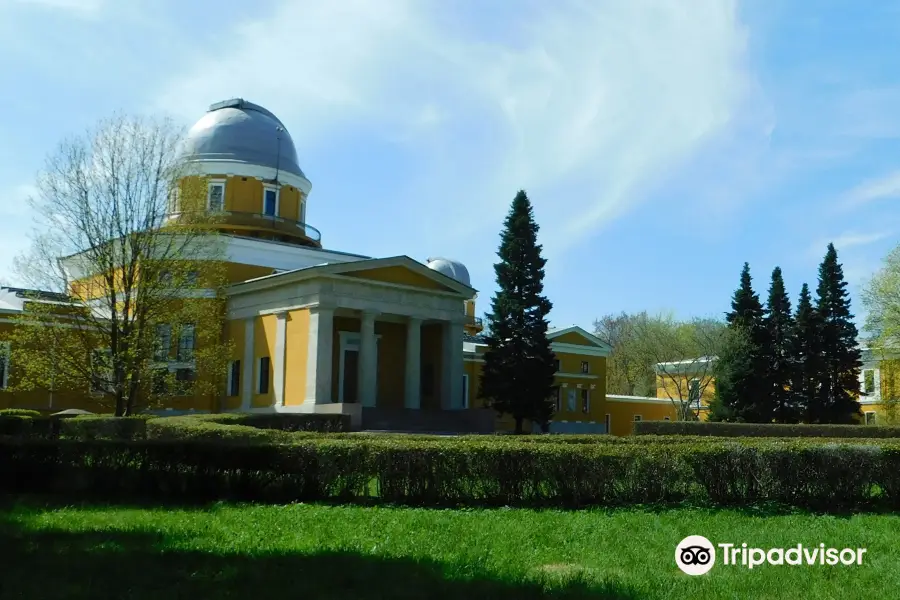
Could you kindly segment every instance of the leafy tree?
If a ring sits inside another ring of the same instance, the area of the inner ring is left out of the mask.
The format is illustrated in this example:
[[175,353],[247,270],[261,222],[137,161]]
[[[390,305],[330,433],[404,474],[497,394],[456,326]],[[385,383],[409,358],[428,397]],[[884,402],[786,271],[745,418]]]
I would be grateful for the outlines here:
[[764,321],[764,311],[758,295],[753,291],[749,265],[745,263],[742,269],[739,288],[735,291],[732,302],[732,311],[726,314],[726,321],[732,330],[740,333],[732,336],[731,344],[740,343],[728,351],[741,358],[741,363],[737,359],[722,361],[718,364],[717,395],[720,415],[728,415],[729,420],[764,423],[772,421],[773,409],[768,381],[768,366],[766,358],[767,334]]
[[498,290],[492,299],[491,312],[486,315],[489,334],[485,339],[488,345],[481,380],[481,394],[495,410],[502,414],[511,414],[515,421],[515,433],[521,433],[523,421],[527,418],[538,424],[545,430],[553,413],[552,395],[554,390],[555,357],[547,337],[548,325],[547,316],[553,305],[543,294],[543,282],[546,260],[541,255],[542,246],[537,243],[538,226],[534,219],[532,206],[525,192],[519,191],[505,220],[498,255],[501,261],[494,265]]
[[617,315],[610,314],[594,321],[594,334],[610,346],[612,350],[607,358],[607,370],[606,375],[607,393],[612,394],[639,396],[656,396],[656,385],[653,359],[644,352],[645,346],[642,342],[640,334],[654,317],[648,316],[646,312],[631,314],[623,312]]
[[860,406],[858,401],[861,354],[857,342],[858,331],[853,321],[847,284],[833,244],[829,244],[824,258],[819,269],[819,283],[817,288],[816,309],[819,317],[821,348],[823,361],[815,413],[819,422],[834,423],[851,423],[860,413]]
[[179,192],[183,207],[205,203],[205,180],[189,176],[179,154],[181,131],[166,121],[119,117],[103,122],[86,135],[64,142],[49,159],[37,182],[37,195],[29,201],[38,225],[30,252],[16,260],[17,272],[31,287],[52,292],[25,292],[24,309],[8,338],[15,370],[14,389],[70,390],[95,398],[100,407],[112,409],[118,416],[129,415],[169,394],[209,396],[211,409],[222,390],[229,349],[222,335],[225,313],[223,250],[206,217],[199,215],[189,221],[169,219],[169,199]]
[[817,400],[822,370],[820,333],[821,329],[819,316],[813,305],[808,285],[804,283],[801,290],[794,319],[794,332],[792,338],[793,373],[791,379],[792,404],[796,407],[801,419],[811,423],[820,421]]
[[868,313],[866,322],[865,329],[873,341],[882,348],[891,349],[900,347],[900,244],[885,257],[882,266],[869,282],[863,293],[863,301]]
[[721,351],[725,329],[722,322],[711,319],[694,319],[688,322],[680,322],[668,315],[637,321],[637,349],[643,363],[651,366],[655,372],[657,396],[666,397],[672,402],[678,420],[697,420],[699,416],[700,401],[713,381],[714,366],[717,354]]
[[793,346],[794,325],[790,301],[786,292],[780,266],[773,269],[764,322],[768,343],[763,349],[767,364],[769,392],[772,404],[774,421],[780,423],[797,423],[801,416],[790,388],[795,366]]

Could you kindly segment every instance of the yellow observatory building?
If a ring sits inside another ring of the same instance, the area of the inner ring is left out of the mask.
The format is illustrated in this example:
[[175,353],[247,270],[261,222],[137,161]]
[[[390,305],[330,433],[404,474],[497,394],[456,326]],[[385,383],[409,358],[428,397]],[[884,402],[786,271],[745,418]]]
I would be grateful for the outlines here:
[[[376,258],[323,248],[320,231],[306,223],[311,183],[299,166],[296,149],[284,124],[268,110],[239,98],[214,104],[188,132],[183,158],[206,191],[206,210],[218,214],[215,224],[224,240],[228,276],[226,336],[233,342],[224,397],[213,399],[190,396],[173,397],[154,409],[166,414],[213,411],[348,413],[355,428],[446,431],[488,431],[509,426],[510,421],[499,419],[478,397],[481,357],[486,348],[479,335],[482,327],[475,311],[476,294],[465,266],[451,259],[435,258],[420,262],[407,256]],[[578,326],[552,331],[549,335],[559,362],[557,408],[551,431],[629,433],[634,411],[626,399],[607,402],[605,377],[608,346]],[[64,400],[59,394],[2,392],[16,372],[7,355],[0,360],[0,406],[54,411],[73,407],[98,410],[89,397]],[[23,290],[0,289],[0,329],[11,326],[9,316],[24,309]],[[186,216],[177,189],[171,194],[168,219],[175,221]],[[191,380],[191,360],[179,361],[180,352],[171,358],[169,369]],[[74,280],[90,278],[91,273],[79,273],[76,260],[67,266]],[[192,332],[175,342],[180,348],[193,346]]]

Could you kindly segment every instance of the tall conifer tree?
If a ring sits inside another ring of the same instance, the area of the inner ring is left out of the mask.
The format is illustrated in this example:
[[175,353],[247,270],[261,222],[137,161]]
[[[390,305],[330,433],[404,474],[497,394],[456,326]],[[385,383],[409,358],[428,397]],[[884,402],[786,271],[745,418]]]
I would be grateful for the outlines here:
[[481,384],[481,395],[501,414],[510,414],[515,420],[517,433],[521,433],[523,421],[528,419],[546,429],[553,412],[552,393],[554,389],[555,357],[547,337],[548,325],[547,316],[553,305],[543,294],[543,282],[546,260],[541,255],[542,246],[537,243],[538,226],[534,219],[532,206],[524,191],[518,191],[505,222],[498,254],[501,261],[494,266],[498,290],[492,300],[492,311],[486,315],[489,333],[487,337],[488,349],[484,356]]
[[764,323],[768,343],[763,349],[767,364],[768,382],[774,421],[780,423],[796,423],[800,416],[790,388],[793,374],[795,370],[793,347],[794,326],[790,301],[786,292],[780,267],[775,267],[772,273]]
[[818,402],[818,392],[822,370],[819,316],[813,306],[808,284],[804,283],[800,293],[794,320],[794,332],[792,338],[793,375],[791,381],[791,389],[793,400],[801,419],[809,423],[820,422],[821,412]]
[[763,319],[764,313],[759,297],[753,289],[749,263],[744,263],[739,288],[735,291],[732,302],[732,311],[725,315],[730,331],[728,346],[717,364],[717,410],[725,419],[745,422],[771,422],[773,415],[770,390],[768,384],[768,367],[764,351],[767,337]]
[[818,395],[819,421],[830,423],[851,423],[860,412],[859,395],[859,378],[861,367],[861,353],[857,344],[857,331],[850,308],[850,300],[846,281],[833,244],[829,244],[824,258],[819,269],[819,282],[817,290],[816,311],[819,315],[822,367]]

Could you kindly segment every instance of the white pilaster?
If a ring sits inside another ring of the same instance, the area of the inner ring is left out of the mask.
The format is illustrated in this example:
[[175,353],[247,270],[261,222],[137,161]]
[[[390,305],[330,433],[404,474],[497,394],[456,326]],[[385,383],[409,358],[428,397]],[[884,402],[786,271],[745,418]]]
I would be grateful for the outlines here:
[[376,403],[377,392],[376,388],[377,382],[377,356],[376,339],[374,330],[375,318],[375,313],[370,311],[363,311],[361,315],[360,342],[358,368],[359,402],[366,407],[374,407]]
[[308,355],[306,370],[306,386],[305,403],[314,404],[323,404],[332,402],[332,378],[333,324],[334,309],[318,306],[309,308]]
[[272,358],[274,375],[273,379],[274,389],[274,404],[277,406],[283,406],[285,402],[284,391],[285,393],[285,365],[286,329],[288,313],[286,312],[276,313],[276,326],[274,356]]
[[464,371],[463,358],[463,324],[450,321],[445,321],[442,326],[442,358],[441,407],[446,410],[454,410],[463,408],[463,375]]
[[405,375],[405,387],[404,406],[408,409],[419,409],[421,405],[421,330],[422,320],[417,318],[409,318],[407,324]]
[[244,343],[241,374],[242,380],[242,394],[241,411],[247,411],[251,409],[254,383],[253,378],[255,358],[254,353],[255,317],[248,317],[245,321]]

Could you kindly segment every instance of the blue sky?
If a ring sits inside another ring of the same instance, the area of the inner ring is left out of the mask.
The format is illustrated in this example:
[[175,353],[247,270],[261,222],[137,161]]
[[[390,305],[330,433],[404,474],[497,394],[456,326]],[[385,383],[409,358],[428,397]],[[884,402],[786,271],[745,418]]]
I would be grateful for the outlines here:
[[15,284],[10,258],[25,247],[31,221],[24,203],[44,158],[63,137],[78,133],[113,112],[170,114],[189,126],[215,101],[239,96],[267,107],[283,119],[297,146],[301,164],[313,184],[307,219],[322,231],[326,248],[372,255],[452,256],[469,267],[484,310],[494,288],[492,268],[503,218],[518,188],[526,189],[534,204],[548,261],[546,290],[554,304],[553,325],[589,325],[601,314],[622,311],[673,311],[681,317],[719,315],[727,309],[743,262],[749,260],[758,290],[764,293],[773,266],[781,265],[793,300],[805,280],[815,285],[816,268],[829,241],[835,242],[860,313],[859,287],[899,238],[900,211],[900,3],[883,1],[575,0],[507,2],[503,0],[256,0],[252,3],[234,0],[0,0],[0,279]]

